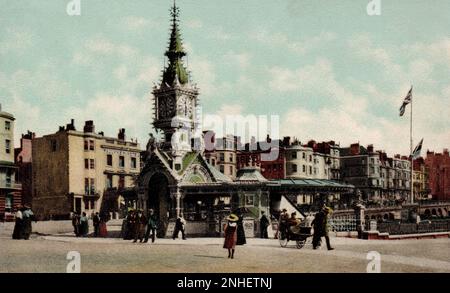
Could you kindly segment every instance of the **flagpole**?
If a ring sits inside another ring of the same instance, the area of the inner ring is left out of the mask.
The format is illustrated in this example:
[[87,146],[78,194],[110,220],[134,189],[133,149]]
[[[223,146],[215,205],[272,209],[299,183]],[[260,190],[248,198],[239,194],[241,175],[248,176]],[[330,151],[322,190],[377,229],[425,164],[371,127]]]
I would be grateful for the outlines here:
[[[411,98],[410,117],[410,147],[411,167],[411,183],[410,181],[411,189],[410,187],[411,193],[410,197],[411,195],[410,201],[412,205],[414,202],[414,191],[413,178],[414,180],[413,173],[413,160],[414,160],[412,152],[413,152],[413,137],[412,139],[413,133],[413,101],[412,92],[411,94]],[[412,85],[411,88],[412,90]]]

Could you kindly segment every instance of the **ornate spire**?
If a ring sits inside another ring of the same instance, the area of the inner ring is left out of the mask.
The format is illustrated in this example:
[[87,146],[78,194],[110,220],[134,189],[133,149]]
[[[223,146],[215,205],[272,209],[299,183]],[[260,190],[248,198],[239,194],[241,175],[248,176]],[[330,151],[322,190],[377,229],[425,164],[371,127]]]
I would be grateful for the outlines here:
[[178,26],[179,9],[174,0],[174,5],[170,10],[172,19],[172,23],[171,32],[168,49],[164,55],[168,57],[169,63],[163,74],[163,84],[165,83],[171,86],[173,85],[176,79],[177,79],[180,84],[184,84],[188,83],[189,79],[188,73],[185,67],[184,67],[182,58],[186,55],[182,43],[181,35]]

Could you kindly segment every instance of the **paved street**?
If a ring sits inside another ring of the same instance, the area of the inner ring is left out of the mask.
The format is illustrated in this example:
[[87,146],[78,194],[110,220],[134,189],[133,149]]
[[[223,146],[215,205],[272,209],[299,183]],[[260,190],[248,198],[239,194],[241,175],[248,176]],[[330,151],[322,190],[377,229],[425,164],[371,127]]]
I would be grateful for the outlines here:
[[296,249],[293,244],[286,248],[281,248],[276,240],[248,239],[248,245],[237,247],[235,259],[228,259],[226,250],[222,248],[222,239],[214,238],[193,238],[186,240],[157,239],[156,244],[136,244],[116,238],[99,239],[95,238],[76,238],[68,234],[50,235],[33,235],[30,241],[10,239],[8,229],[1,228],[0,237],[1,252],[0,257],[0,272],[65,272],[67,264],[66,256],[68,251],[79,251],[81,255],[81,272],[88,272],[366,272],[367,260],[367,251],[378,251],[381,255],[381,272],[450,272],[450,239],[405,240],[385,241],[380,240],[372,241],[344,238],[332,238],[332,243],[336,250],[330,252],[325,249],[312,250],[311,246],[306,246],[302,249]]

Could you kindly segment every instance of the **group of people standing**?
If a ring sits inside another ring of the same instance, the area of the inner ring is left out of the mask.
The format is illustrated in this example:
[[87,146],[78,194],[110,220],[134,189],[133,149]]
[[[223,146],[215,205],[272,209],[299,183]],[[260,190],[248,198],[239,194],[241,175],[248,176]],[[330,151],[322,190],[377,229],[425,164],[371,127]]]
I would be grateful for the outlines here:
[[17,210],[15,214],[15,223],[12,238],[15,239],[21,239],[28,240],[30,237],[32,230],[32,220],[37,221],[36,220],[30,206],[26,205],[21,205],[17,207]]
[[[74,212],[72,216],[72,225],[74,229],[74,233],[76,237],[87,237],[89,234],[89,219],[85,212],[80,213]],[[108,217],[104,216],[105,215],[100,216],[98,212],[97,212],[91,216],[93,222],[94,232],[94,237],[107,237],[107,231],[106,222],[108,221]]]
[[156,236],[156,232],[158,225],[158,220],[155,214],[153,209],[150,209],[147,217],[142,210],[138,210],[130,209],[122,224],[122,238],[125,240],[131,240],[135,243],[139,240],[140,243],[147,243],[151,234],[152,244],[155,240]]

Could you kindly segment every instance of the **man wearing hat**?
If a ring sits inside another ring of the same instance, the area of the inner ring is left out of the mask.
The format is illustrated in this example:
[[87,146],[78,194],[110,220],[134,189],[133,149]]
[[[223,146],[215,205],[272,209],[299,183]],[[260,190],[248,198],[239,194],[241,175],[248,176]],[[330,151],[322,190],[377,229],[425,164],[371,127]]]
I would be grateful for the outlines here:
[[154,213],[154,210],[150,208],[148,218],[147,229],[145,234],[144,243],[147,243],[150,235],[150,231],[152,234],[152,244],[155,240],[155,238],[157,226],[157,219]]
[[145,229],[146,224],[147,226],[147,219],[142,210],[140,208],[137,213],[135,225],[134,243],[136,243],[138,239],[142,243],[144,239]]
[[287,230],[287,223],[289,219],[289,216],[287,212],[287,209],[283,208],[280,214],[279,221],[278,230],[276,235],[281,235],[283,236],[279,238],[282,239],[285,237]]
[[328,250],[333,250],[335,249],[331,247],[329,236],[328,220],[328,216],[332,211],[332,209],[328,207],[324,206],[321,210],[321,211],[317,213],[313,221],[312,222],[313,228],[314,226],[313,245],[313,249],[317,249],[321,241],[321,237],[325,237],[326,243]]
[[230,214],[227,218],[227,224],[225,228],[225,238],[223,248],[228,249],[228,258],[229,258],[233,259],[234,257],[235,248],[237,240],[237,222],[240,218],[238,216],[234,214]]

